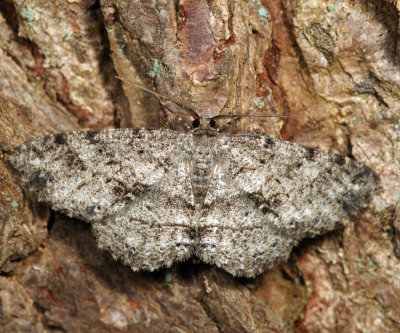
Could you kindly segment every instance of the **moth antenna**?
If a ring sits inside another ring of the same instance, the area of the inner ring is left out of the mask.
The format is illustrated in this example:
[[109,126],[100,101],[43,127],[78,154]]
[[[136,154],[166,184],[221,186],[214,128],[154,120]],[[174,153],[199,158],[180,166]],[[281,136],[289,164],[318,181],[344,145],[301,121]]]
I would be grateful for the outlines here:
[[[221,114],[223,115],[218,115],[210,119],[214,120],[220,118],[218,119],[228,118],[232,118],[235,120],[239,120],[239,118],[245,118],[243,117],[252,118],[301,118],[301,116],[280,115],[239,115],[235,114],[231,115],[227,114]],[[218,132],[222,132],[224,129],[224,127],[220,127]],[[230,127],[225,127],[228,128]]]
[[221,114],[223,115],[219,115],[212,117],[212,119],[231,118],[301,118],[301,116],[282,115],[249,115],[231,114]]
[[[173,103],[184,109],[185,109],[191,113],[196,119],[200,119],[200,117],[196,111],[188,106],[169,97],[163,95],[132,82],[122,78],[118,76],[114,76],[118,79],[124,82],[133,86],[141,89],[145,91],[158,97],[160,100],[163,99]],[[163,101],[160,102],[164,105]],[[176,112],[174,113],[178,113],[180,112]],[[173,110],[168,109],[171,111]]]

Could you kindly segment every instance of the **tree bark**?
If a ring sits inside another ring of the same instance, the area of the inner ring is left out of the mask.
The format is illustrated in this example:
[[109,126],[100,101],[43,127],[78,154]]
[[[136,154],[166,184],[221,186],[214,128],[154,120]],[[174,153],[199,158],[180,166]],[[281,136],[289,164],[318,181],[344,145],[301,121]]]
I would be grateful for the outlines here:
[[[395,0],[378,1],[352,0],[320,2],[308,1],[184,0],[180,1],[150,0],[88,0],[84,1],[2,0],[0,7],[0,330],[10,332],[96,331],[139,332],[398,332],[400,328],[400,250],[400,75],[398,50],[400,2]],[[212,266],[190,261],[156,272],[133,272],[99,249],[87,223],[67,218],[38,203],[20,188],[17,176],[6,159],[17,146],[34,137],[87,128],[162,126],[186,132],[189,116],[177,115],[175,106],[169,103],[163,108],[156,98],[118,81],[114,75],[133,81],[186,104],[205,117],[223,114],[296,115],[291,119],[241,119],[219,124],[229,133],[263,134],[352,157],[372,168],[380,177],[383,191],[371,203],[369,209],[337,231],[315,239],[304,240],[293,252],[290,259],[254,279],[238,279]]]

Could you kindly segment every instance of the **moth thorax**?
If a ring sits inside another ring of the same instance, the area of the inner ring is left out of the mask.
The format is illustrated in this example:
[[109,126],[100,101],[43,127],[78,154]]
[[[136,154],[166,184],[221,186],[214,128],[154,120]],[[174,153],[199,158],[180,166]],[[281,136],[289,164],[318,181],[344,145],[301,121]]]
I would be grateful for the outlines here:
[[216,142],[215,141],[216,137],[203,132],[203,134],[199,133],[193,137],[195,137],[193,151],[190,162],[190,168],[192,187],[196,206],[201,207],[203,206],[204,200],[208,190],[213,173],[215,162],[215,153],[216,149],[215,146]]

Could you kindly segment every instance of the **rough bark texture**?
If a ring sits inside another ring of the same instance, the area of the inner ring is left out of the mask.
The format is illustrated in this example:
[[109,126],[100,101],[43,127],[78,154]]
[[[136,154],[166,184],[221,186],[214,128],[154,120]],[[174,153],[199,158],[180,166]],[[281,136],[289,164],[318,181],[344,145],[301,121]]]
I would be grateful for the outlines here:
[[[400,328],[400,204],[400,114],[399,26],[400,2],[395,0],[377,1],[292,1],[186,0],[178,2],[157,0],[139,1],[124,0],[80,1],[3,0],[0,5],[0,267],[0,330],[11,332],[95,331],[148,332],[398,332]],[[304,241],[292,255],[290,260],[253,280],[239,280],[211,266],[188,262],[154,273],[134,273],[97,248],[88,225],[53,213],[23,192],[13,170],[6,162],[8,154],[21,143],[35,136],[85,128],[169,126],[183,131],[185,122],[174,114],[161,109],[157,100],[132,87],[123,87],[115,80],[115,74],[155,89],[193,107],[203,115],[212,116],[219,113],[286,114],[302,116],[282,124],[282,120],[240,120],[227,127],[232,133],[268,133],[291,141],[353,157],[372,168],[380,177],[383,190],[366,211],[339,231],[317,239]]]

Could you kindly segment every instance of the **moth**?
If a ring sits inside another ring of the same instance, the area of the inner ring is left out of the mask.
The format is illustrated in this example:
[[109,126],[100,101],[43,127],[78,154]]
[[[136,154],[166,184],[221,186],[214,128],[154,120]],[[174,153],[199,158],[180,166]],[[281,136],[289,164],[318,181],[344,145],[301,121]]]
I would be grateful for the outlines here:
[[261,135],[220,135],[215,127],[215,118],[203,118],[190,108],[193,119],[193,129],[186,134],[167,129],[155,128],[93,130],[58,134],[32,140],[17,148],[8,160],[20,174],[22,183],[31,190],[38,200],[67,215],[90,223],[100,248],[110,251],[114,258],[120,260],[134,270],[155,270],[195,256],[207,263],[216,265],[235,276],[253,277],[287,259],[292,249],[301,239],[322,234],[337,228],[345,220],[358,214],[368,203],[379,188],[379,179],[368,167],[350,158]]

